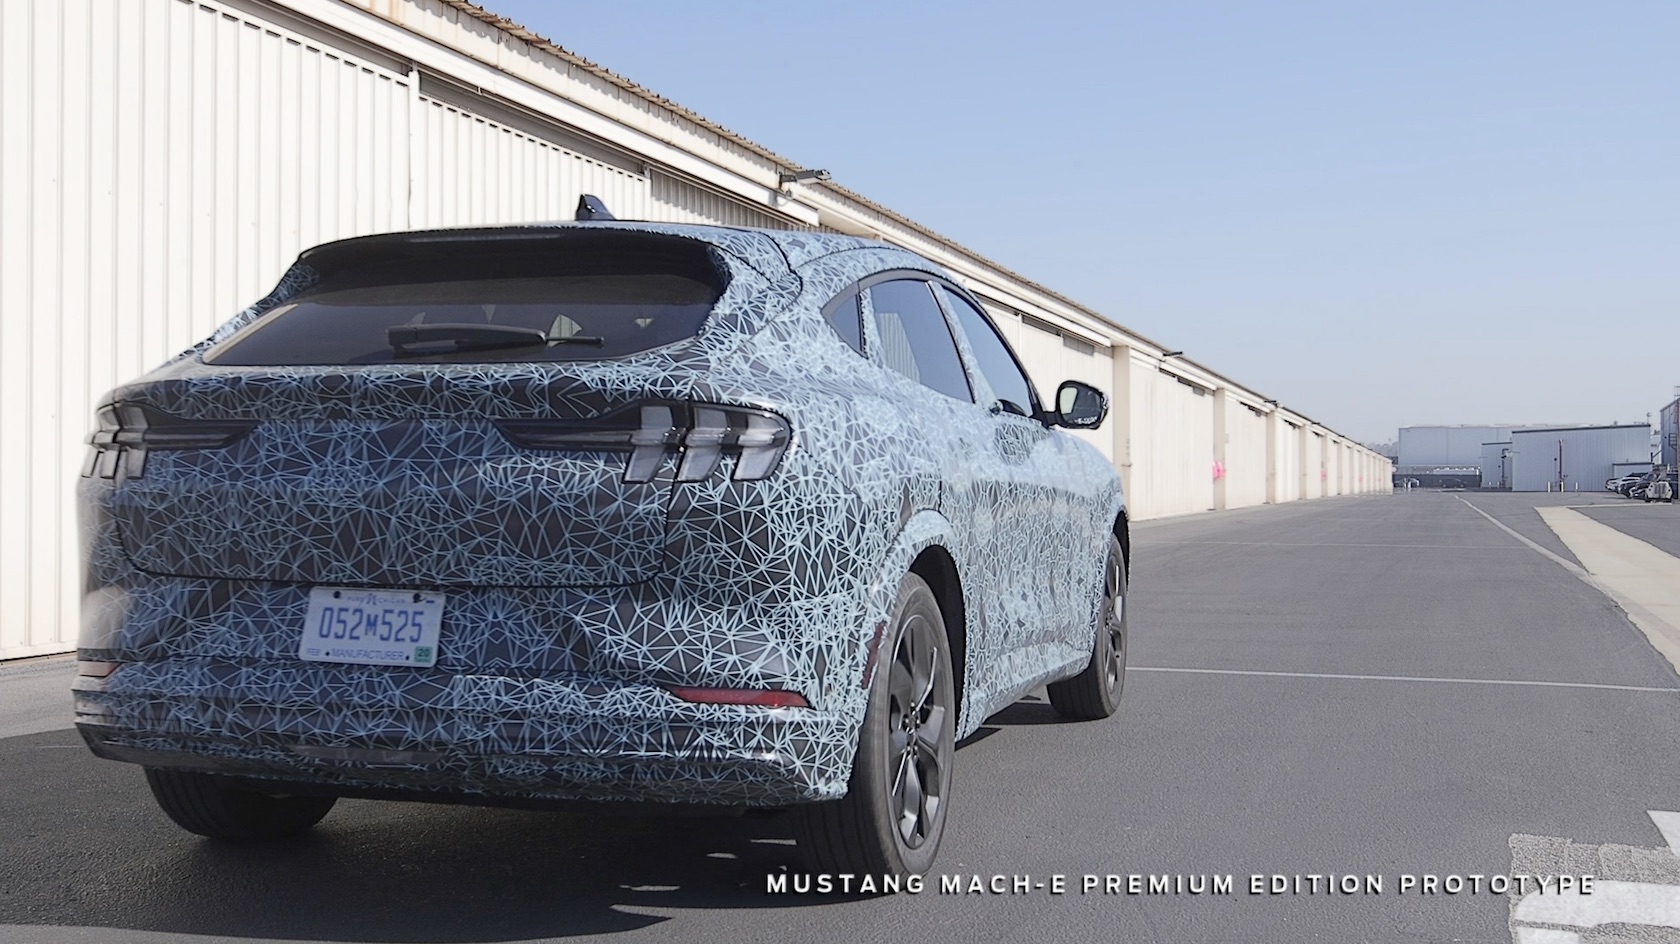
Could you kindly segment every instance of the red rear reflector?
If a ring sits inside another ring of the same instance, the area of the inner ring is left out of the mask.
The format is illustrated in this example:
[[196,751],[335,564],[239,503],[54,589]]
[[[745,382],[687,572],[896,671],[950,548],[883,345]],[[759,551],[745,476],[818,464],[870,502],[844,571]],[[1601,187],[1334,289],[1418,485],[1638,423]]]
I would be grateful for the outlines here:
[[78,675],[83,677],[104,678],[109,676],[120,667],[122,663],[98,661],[88,661],[84,660],[78,662]]
[[745,705],[767,707],[810,707],[805,698],[797,692],[782,690],[762,690],[672,687],[668,690],[679,699],[695,703]]

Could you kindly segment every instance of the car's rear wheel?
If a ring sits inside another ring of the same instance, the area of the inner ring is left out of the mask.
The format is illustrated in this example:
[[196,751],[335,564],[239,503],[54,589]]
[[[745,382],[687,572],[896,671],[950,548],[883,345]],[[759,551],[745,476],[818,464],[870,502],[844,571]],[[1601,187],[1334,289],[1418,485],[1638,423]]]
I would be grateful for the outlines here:
[[1109,717],[1117,712],[1124,683],[1128,649],[1126,604],[1128,587],[1125,555],[1118,539],[1110,534],[1103,581],[1103,595],[1095,629],[1091,660],[1080,674],[1067,680],[1050,684],[1047,688],[1052,707],[1063,717],[1079,720],[1095,720]]
[[233,841],[256,841],[282,838],[304,832],[324,818],[336,802],[336,797],[270,794],[231,786],[224,778],[197,772],[147,768],[146,777],[157,803],[175,824],[191,832],[214,839]]
[[904,578],[878,651],[870,685],[869,700],[846,797],[839,800],[800,807],[800,843],[812,872],[902,876],[926,873],[934,861],[946,821],[955,746],[955,689],[950,648],[938,600],[922,578],[912,573]]

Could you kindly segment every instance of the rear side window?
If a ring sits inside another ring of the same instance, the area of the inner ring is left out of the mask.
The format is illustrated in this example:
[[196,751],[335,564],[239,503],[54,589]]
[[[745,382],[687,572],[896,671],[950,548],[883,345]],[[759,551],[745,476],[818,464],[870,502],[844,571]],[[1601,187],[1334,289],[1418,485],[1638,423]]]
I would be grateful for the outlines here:
[[825,307],[824,316],[840,337],[855,351],[861,354],[863,349],[858,294],[854,291],[849,291]]
[[1030,382],[1021,370],[1006,343],[987,317],[972,304],[942,284],[938,288],[968,341],[980,371],[995,394],[1002,409],[1023,416],[1031,416],[1034,402]]
[[932,389],[963,401],[972,402],[973,397],[948,325],[928,283],[920,280],[895,280],[875,284],[868,289],[876,334],[880,341],[879,356],[884,365]]
[[393,238],[366,246],[329,246],[304,260],[324,270],[319,283],[206,353],[206,360],[214,364],[262,366],[563,361],[612,359],[687,340],[699,331],[725,286],[704,244],[640,234],[588,234],[584,237],[418,241]]

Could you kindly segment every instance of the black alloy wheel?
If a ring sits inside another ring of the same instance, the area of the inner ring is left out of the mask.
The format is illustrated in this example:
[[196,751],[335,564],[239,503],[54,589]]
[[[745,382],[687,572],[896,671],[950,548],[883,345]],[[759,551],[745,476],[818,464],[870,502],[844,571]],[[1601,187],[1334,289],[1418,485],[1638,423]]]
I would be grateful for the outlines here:
[[868,704],[846,797],[801,808],[799,843],[813,872],[883,876],[927,873],[935,858],[946,822],[954,762],[956,710],[951,651],[938,601],[922,577],[910,573],[903,581],[877,655]]

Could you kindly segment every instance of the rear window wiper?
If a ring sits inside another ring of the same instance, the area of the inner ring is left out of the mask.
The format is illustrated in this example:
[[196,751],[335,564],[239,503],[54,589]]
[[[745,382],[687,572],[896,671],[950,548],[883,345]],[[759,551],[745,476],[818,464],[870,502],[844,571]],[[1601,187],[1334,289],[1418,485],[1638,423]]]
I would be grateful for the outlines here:
[[[570,343],[604,345],[604,337],[576,335],[566,337],[553,337],[538,329],[501,325],[462,323],[440,323],[426,325],[401,325],[388,327],[386,331],[388,344],[398,354],[410,353],[409,349],[421,345],[453,342],[455,351],[512,348]],[[435,353],[428,351],[412,353]]]

